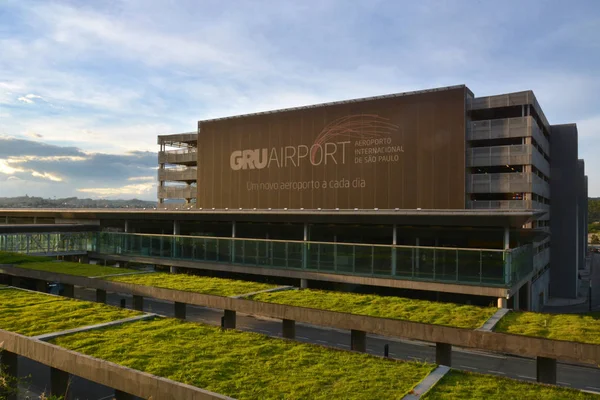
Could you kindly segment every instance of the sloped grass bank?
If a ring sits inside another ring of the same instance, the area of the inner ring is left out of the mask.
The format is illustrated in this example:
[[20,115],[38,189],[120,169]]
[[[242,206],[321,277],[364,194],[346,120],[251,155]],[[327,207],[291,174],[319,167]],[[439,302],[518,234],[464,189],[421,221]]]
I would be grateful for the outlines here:
[[222,331],[217,327],[163,318],[154,320],[134,322],[114,327],[75,334],[57,338],[52,342],[60,346],[122,365],[240,399],[400,399],[428,374],[435,367],[430,364],[396,361],[353,352],[325,348],[320,346],[273,338],[262,335],[232,330]]
[[537,400],[541,399],[548,400],[599,400],[600,396],[567,388],[561,388],[554,386],[531,383],[506,378],[452,370],[441,379],[422,399],[427,400],[466,399],[497,400],[515,399],[524,400]]
[[142,313],[122,309],[97,303],[93,303],[15,289],[1,289],[0,294],[0,328],[9,331],[29,336],[33,336],[116,320],[131,317]]
[[222,296],[234,296],[258,291],[278,287],[277,285],[247,281],[180,274],[158,273],[152,273],[150,274],[131,275],[106,278],[109,280],[127,283],[150,286],[192,292]]
[[534,336],[551,339],[558,340],[572,341],[595,344],[600,344],[600,312],[584,314],[548,314],[528,312],[511,311],[499,321],[494,331],[499,332],[530,336]]
[[101,276],[126,273],[137,272],[136,270],[130,269],[96,265],[80,263],[53,261],[49,261],[45,262],[34,262],[19,264],[18,267],[36,270],[88,277]]
[[474,329],[481,327],[498,309],[491,307],[481,307],[403,298],[316,290],[306,289],[300,290],[262,293],[251,296],[250,299],[258,301],[319,309],[378,317],[406,320],[415,322]]

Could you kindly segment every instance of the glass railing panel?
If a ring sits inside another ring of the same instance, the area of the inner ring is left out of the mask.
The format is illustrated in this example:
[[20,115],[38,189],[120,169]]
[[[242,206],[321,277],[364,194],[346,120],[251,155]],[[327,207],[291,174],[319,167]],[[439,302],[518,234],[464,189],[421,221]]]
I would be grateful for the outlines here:
[[288,264],[289,243],[283,242],[272,242],[270,247],[271,253],[269,265],[274,267],[278,267],[287,268]]
[[231,263],[232,259],[231,258],[231,243],[232,239],[216,239],[217,245],[217,261],[225,263]]
[[379,276],[390,277],[392,273],[392,253],[390,247],[374,246],[373,249],[373,274]]
[[401,278],[410,278],[414,277],[415,248],[399,247],[396,250],[396,271],[395,276]]
[[288,244],[288,256],[287,267],[290,268],[300,269],[303,268],[303,248],[304,244],[297,242],[292,242]]
[[244,240],[235,240],[234,243],[234,253],[235,251],[234,263],[240,264],[244,264],[245,262],[245,245],[246,241]]
[[259,249],[256,241],[247,240],[243,240],[244,244],[244,256],[243,265],[258,265],[258,255]]
[[318,271],[335,271],[335,244],[325,244],[319,243],[317,248]]
[[458,281],[468,283],[475,283],[480,282],[481,278],[480,274],[481,268],[481,262],[480,251],[476,250],[458,250]]
[[[357,260],[357,256],[356,251],[362,246],[348,245],[335,245],[336,255],[336,260],[335,271],[342,273],[355,273],[355,263]],[[359,263],[357,263],[358,268]]]
[[500,285],[504,284],[504,253],[500,251],[496,252],[485,251],[481,251],[482,263],[482,278],[481,282],[487,284]]
[[457,263],[458,251],[454,249],[436,249],[435,256],[435,279],[442,281],[457,281]]
[[415,269],[415,278],[422,279],[434,279],[434,273],[435,251],[434,249],[429,249],[421,247],[415,250],[416,254]]
[[218,243],[218,239],[212,238],[205,238],[205,260],[207,261],[211,261],[215,262],[218,261],[219,256]]

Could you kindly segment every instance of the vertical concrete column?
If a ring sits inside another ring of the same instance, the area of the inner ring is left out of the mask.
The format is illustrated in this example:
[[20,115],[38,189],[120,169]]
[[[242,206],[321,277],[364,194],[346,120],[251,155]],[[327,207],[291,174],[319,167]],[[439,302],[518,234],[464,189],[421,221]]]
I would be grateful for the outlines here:
[[513,310],[520,310],[520,301],[519,290],[517,290],[513,295]]
[[35,282],[36,286],[36,291],[46,293],[47,289],[47,285],[46,281],[42,280],[37,280],[36,278]]
[[415,253],[415,271],[418,275],[418,273],[420,266],[420,248],[419,250],[420,243],[420,239],[418,238],[416,238],[416,242],[415,243],[417,247],[416,246]]
[[[6,374],[10,377],[18,377],[18,358],[17,354],[6,350],[0,350],[0,366]],[[9,400],[16,400],[18,388],[17,381],[9,379],[7,381],[6,394],[11,394],[6,397]],[[4,393],[0,388],[0,398]]]
[[295,339],[295,320],[283,319],[282,322],[282,337],[290,339]]
[[52,367],[50,369],[50,391],[51,395],[56,396],[64,396],[65,398],[68,391],[70,379],[69,378],[69,373]]
[[511,261],[510,254],[507,254],[507,252],[510,248],[510,230],[508,226],[503,229],[504,230],[503,249],[505,250],[504,257],[504,269],[505,283],[509,283],[511,278]]
[[174,304],[174,313],[176,318],[184,320],[186,319],[186,303],[176,302]]
[[178,273],[178,268],[174,266],[170,266],[169,271],[170,269],[170,273],[174,274]]
[[70,284],[63,284],[63,296],[66,297],[74,298],[74,285]]
[[300,279],[300,286],[303,290],[304,289],[308,288],[308,280],[306,279]]
[[[231,262],[234,263],[235,263],[235,259],[236,255],[235,250],[235,240],[232,240],[231,247]],[[232,221],[232,239],[235,239],[236,237],[236,222],[234,221]]]
[[133,400],[137,397],[135,396],[130,394],[119,390],[115,389],[114,394],[114,399],[117,400]]
[[173,223],[173,235],[180,235],[180,221],[176,220],[174,220]]
[[107,299],[107,292],[104,290],[100,289],[96,289],[96,302],[103,303],[105,304]]
[[537,357],[536,362],[536,372],[537,382],[549,384],[556,384],[557,378],[557,363],[556,359],[543,357]]
[[[397,253],[396,248],[392,248],[391,253],[391,275],[394,276],[396,275]],[[392,240],[392,244],[393,246],[397,245],[397,225],[395,224],[393,225]]]
[[126,233],[130,233],[130,225],[128,220],[125,220],[124,225],[124,232]]
[[365,331],[355,330],[351,330],[351,350],[361,352],[366,352],[366,333]]
[[16,287],[20,287],[21,285],[21,278],[16,276],[11,276],[10,278],[11,286]]
[[436,363],[439,365],[451,366],[452,352],[452,345],[445,343],[441,343],[437,342],[436,345]]
[[507,304],[508,302],[506,298],[504,297],[499,297],[497,301],[497,307],[500,308],[507,308]]
[[143,311],[143,296],[135,295],[133,295],[133,309],[139,311]]
[[224,310],[224,324],[223,328],[226,329],[235,329],[236,327],[236,311],[230,310]]
[[309,268],[308,267],[308,244],[306,243],[308,240],[308,223],[305,222],[303,228],[303,241],[305,242],[303,245],[303,264],[302,268],[305,269]]

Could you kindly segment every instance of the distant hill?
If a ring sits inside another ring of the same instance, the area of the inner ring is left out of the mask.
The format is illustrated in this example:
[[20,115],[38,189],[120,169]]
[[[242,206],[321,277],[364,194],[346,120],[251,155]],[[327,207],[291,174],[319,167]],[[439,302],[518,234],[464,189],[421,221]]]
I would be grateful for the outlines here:
[[74,197],[55,199],[45,199],[41,197],[19,196],[21,197],[0,197],[0,208],[141,208],[156,207],[156,201],[148,201],[136,199],[126,200],[88,199],[81,199]]

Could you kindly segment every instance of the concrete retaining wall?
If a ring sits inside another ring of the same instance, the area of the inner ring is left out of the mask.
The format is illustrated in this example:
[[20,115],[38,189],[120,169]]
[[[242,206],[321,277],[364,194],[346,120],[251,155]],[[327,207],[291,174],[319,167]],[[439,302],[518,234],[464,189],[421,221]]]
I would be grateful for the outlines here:
[[554,340],[525,336],[473,330],[352,314],[254,301],[146,286],[26,269],[10,266],[1,266],[0,273],[49,281],[56,281],[79,286],[129,294],[176,302],[280,319],[285,319],[315,325],[341,329],[362,331],[373,334],[438,343],[445,343],[457,346],[522,356],[554,358],[559,360],[596,365],[600,365],[600,345]]
[[58,346],[4,330],[0,330],[0,346],[8,351],[22,356],[43,364],[109,387],[143,398],[178,400],[183,399],[203,400],[232,399],[228,397],[207,391],[199,388],[156,376],[129,368],[110,362],[65,349]]

